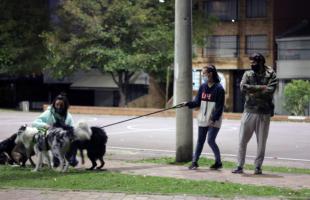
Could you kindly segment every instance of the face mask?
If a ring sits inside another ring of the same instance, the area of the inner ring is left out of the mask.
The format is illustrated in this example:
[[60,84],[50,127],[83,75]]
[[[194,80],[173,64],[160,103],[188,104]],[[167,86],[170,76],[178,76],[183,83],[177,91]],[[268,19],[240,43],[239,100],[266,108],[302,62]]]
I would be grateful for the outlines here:
[[257,73],[260,69],[260,65],[258,64],[253,64],[255,65],[251,65],[251,69],[255,72]]
[[202,77],[203,83],[207,83],[208,79],[208,77],[206,76],[204,76]]
[[55,108],[55,112],[59,114],[64,114],[65,109],[63,108]]

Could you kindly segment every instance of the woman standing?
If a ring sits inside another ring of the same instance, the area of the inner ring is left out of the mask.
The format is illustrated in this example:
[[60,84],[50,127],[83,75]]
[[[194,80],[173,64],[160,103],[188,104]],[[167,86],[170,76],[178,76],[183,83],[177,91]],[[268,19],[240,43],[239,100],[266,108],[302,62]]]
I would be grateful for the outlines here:
[[212,150],[215,158],[215,163],[209,167],[215,170],[222,168],[222,164],[221,160],[220,151],[216,142],[216,138],[221,126],[222,120],[222,116],[224,105],[225,93],[220,81],[217,71],[214,65],[211,65],[203,67],[202,72],[202,76],[204,83],[200,87],[197,95],[193,101],[187,102],[183,104],[191,109],[193,108],[200,107],[200,111],[197,117],[198,123],[198,136],[197,145],[193,156],[192,163],[189,167],[190,170],[196,169],[199,167],[198,162],[200,156],[207,136],[208,143]]

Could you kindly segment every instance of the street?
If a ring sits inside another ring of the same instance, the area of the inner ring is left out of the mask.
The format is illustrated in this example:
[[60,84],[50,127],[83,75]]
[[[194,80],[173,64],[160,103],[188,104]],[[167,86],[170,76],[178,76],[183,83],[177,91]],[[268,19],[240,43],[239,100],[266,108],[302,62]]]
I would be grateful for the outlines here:
[[[109,137],[108,144],[108,149],[118,149],[151,152],[161,152],[169,154],[175,152],[175,118],[171,117],[145,117],[105,128]],[[295,163],[301,166],[310,166],[310,142],[309,138],[310,134],[310,123],[276,122],[271,122],[269,137],[267,143],[266,156],[266,160],[281,161],[287,161]],[[235,157],[238,149],[238,137],[240,122],[239,120],[224,120],[221,129],[217,138],[217,142],[221,151],[222,157]],[[4,139],[16,132],[21,125],[25,124],[29,124],[41,113],[33,112],[0,111],[0,121],[1,125],[0,140]],[[73,114],[75,122],[82,120],[87,122],[93,126],[102,126],[134,117],[132,116],[118,116],[96,115],[89,115]],[[248,146],[247,156],[251,157],[255,156],[256,150],[256,139],[254,134]],[[194,118],[194,146],[197,138],[197,124]],[[203,152],[212,153],[206,142]]]

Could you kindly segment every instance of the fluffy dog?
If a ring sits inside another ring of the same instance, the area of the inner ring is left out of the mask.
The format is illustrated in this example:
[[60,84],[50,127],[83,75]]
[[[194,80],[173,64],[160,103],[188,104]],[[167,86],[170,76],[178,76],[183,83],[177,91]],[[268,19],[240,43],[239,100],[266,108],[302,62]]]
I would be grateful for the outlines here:
[[51,161],[51,157],[49,153],[49,150],[51,153],[53,158],[54,158],[59,161],[59,166],[58,170],[64,172],[66,172],[69,166],[68,161],[65,156],[68,151],[70,147],[70,145],[74,138],[74,135],[73,128],[67,128],[65,129],[57,127],[53,127],[49,129],[48,129],[46,133],[47,134],[37,134],[35,137],[36,144],[34,146],[35,151],[38,156],[38,161],[36,167],[33,171],[38,171],[42,164],[44,155],[47,159],[50,166],[54,167]]
[[[34,147],[35,143],[34,140],[34,136],[39,132],[36,128],[30,127],[26,126],[28,125],[24,125],[20,127],[17,133],[17,135],[15,139],[15,143],[18,145],[22,145],[25,149],[25,153],[27,158],[30,160],[31,157],[34,153]],[[32,160],[32,164],[34,167],[34,164]]]
[[34,153],[32,150],[29,154],[29,157],[28,157],[26,153],[26,149],[23,144],[18,143],[17,145],[15,142],[17,135],[16,133],[14,134],[0,143],[0,153],[6,153],[7,157],[8,157],[7,161],[9,164],[13,164],[14,162],[22,166],[25,166],[25,164],[29,158],[30,164],[31,163],[34,167],[34,162],[32,161],[31,156],[35,154]]
[[51,161],[52,156],[56,157],[60,162],[60,171],[67,171],[68,167],[68,163],[67,163],[65,158],[65,154],[68,150],[71,143],[74,138],[73,128],[69,129],[57,128],[51,128],[44,132],[40,132],[37,128],[31,127],[23,126],[19,129],[16,140],[15,139],[16,143],[23,143],[27,150],[29,151],[33,148],[38,158],[35,169],[32,171],[38,171],[42,165],[43,161],[43,157],[48,161],[48,165],[50,168],[54,166]]
[[[81,136],[75,140],[72,144],[70,153],[72,154],[70,155],[76,156],[77,152],[77,150],[81,150],[82,164],[84,159],[82,150],[87,150],[87,155],[90,160],[91,160],[92,164],[92,165],[89,169],[89,170],[93,170],[97,165],[96,161],[99,160],[101,164],[95,169],[100,169],[104,166],[105,162],[104,163],[103,156],[105,155],[106,151],[106,145],[108,138],[106,132],[102,129],[98,127],[91,127],[89,128],[87,124],[84,122],[80,122],[74,131],[76,135],[77,135]],[[89,138],[88,140],[88,136],[90,136]],[[85,137],[80,137],[83,136]]]

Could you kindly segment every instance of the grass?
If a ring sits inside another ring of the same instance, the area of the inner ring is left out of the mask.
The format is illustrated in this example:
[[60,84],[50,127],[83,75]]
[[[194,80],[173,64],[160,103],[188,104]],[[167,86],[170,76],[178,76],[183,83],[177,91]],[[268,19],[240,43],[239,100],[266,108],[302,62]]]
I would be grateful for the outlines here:
[[259,186],[245,185],[226,182],[204,181],[200,181],[180,179],[159,177],[146,176],[122,174],[116,172],[102,171],[98,172],[84,171],[73,169],[66,173],[55,172],[44,168],[42,171],[35,173],[30,172],[30,168],[23,168],[7,166],[0,166],[0,188],[46,188],[59,189],[82,190],[98,190],[108,192],[119,192],[145,194],[161,194],[200,195],[214,197],[229,197],[227,198],[250,196],[270,197],[274,196],[286,198],[297,197],[295,198],[310,197],[310,189],[296,190],[264,186]]
[[[285,167],[271,166],[263,166],[263,171],[267,171],[271,172],[282,173],[303,174],[310,174],[310,169],[300,168]],[[189,165],[191,163],[177,163],[175,162],[175,158],[169,157],[165,157],[161,158],[157,158],[141,160],[137,161],[138,162],[152,163],[163,164],[185,165]],[[210,159],[203,158],[199,159],[199,165],[202,166],[209,166],[213,164],[215,160],[211,159]],[[223,168],[229,169],[233,169],[236,167],[236,163],[234,162],[227,161],[223,161]],[[254,166],[249,164],[246,164],[244,168],[248,170],[254,170]]]

